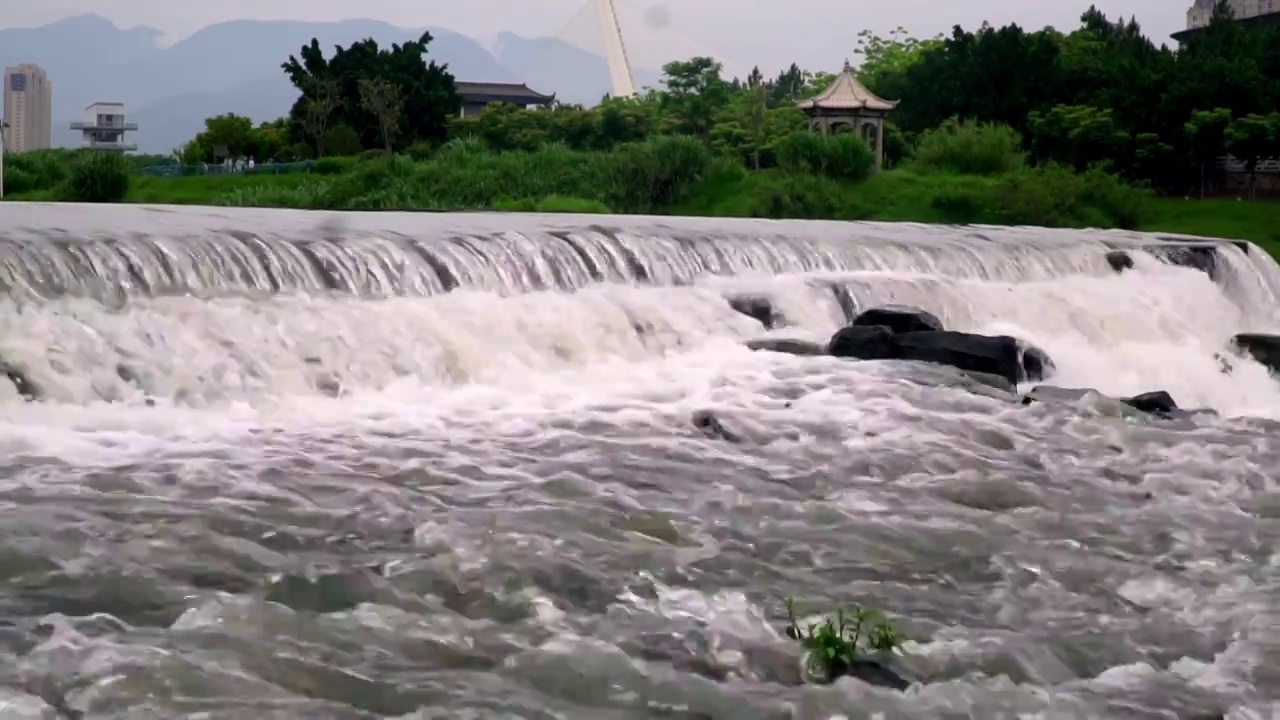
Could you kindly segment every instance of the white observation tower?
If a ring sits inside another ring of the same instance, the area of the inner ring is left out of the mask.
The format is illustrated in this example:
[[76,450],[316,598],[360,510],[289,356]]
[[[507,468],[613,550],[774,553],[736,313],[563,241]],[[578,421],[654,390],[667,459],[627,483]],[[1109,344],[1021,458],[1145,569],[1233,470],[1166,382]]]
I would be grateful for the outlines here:
[[604,41],[606,58],[610,74],[612,93],[613,97],[632,97],[636,95],[635,83],[618,19],[614,0],[594,0],[602,36]]

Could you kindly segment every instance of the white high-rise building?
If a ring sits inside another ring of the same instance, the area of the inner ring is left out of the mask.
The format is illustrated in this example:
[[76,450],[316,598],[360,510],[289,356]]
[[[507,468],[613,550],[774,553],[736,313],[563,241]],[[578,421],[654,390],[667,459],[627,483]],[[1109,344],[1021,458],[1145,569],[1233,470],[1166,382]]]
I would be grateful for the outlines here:
[[7,152],[19,153],[51,147],[51,110],[52,86],[44,70],[37,65],[25,63],[5,69],[3,91],[3,118],[8,127],[4,132],[5,148]]
[[[1280,0],[1227,0],[1235,18],[1243,19],[1280,12]],[[1195,0],[1187,12],[1187,29],[1193,29],[1208,26],[1218,0]]]

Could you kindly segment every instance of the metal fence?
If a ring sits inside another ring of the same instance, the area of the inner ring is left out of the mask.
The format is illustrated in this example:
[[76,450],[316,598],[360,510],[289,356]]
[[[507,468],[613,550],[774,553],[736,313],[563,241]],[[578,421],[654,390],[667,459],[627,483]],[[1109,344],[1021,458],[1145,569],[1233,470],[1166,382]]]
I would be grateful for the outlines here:
[[250,167],[243,165],[211,164],[186,165],[172,164],[148,166],[138,169],[135,174],[141,176],[164,177],[209,175],[269,175],[292,174],[310,174],[315,170],[316,161],[302,161],[286,163],[257,163]]
[[[1219,169],[1230,173],[1247,173],[1248,171],[1243,160],[1238,159],[1230,155],[1219,157],[1218,162]],[[1260,159],[1255,170],[1259,174],[1275,174],[1280,173],[1280,158]]]

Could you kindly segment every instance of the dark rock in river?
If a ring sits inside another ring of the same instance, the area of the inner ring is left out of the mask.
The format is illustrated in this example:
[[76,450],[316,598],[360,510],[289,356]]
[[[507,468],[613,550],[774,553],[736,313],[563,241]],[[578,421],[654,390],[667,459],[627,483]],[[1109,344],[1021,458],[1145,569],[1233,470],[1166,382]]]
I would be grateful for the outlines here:
[[757,320],[769,331],[785,324],[785,319],[774,307],[771,299],[763,296],[744,295],[726,298],[728,303],[733,309],[742,314]]
[[[1167,391],[1154,391],[1125,398],[1119,398],[1118,401],[1145,413],[1167,416],[1188,416],[1196,414],[1217,414],[1207,410],[1189,411],[1180,410],[1177,404]],[[1029,405],[1035,402],[1074,402],[1098,391],[1090,389],[1066,388],[1044,385],[1040,385],[1031,389],[1021,400],[1022,404]]]
[[813,664],[804,673],[808,681],[819,683],[831,683],[845,677],[855,678],[870,685],[902,691],[908,688],[912,683],[891,667],[888,658],[884,660],[866,657],[860,657],[848,662],[837,660],[828,665],[824,663],[817,665],[814,659],[807,655],[801,661]]
[[827,348],[823,344],[807,340],[787,338],[761,338],[748,341],[745,345],[751,350],[783,353],[800,356],[818,356],[827,354]]
[[1176,265],[1202,271],[1212,279],[1217,280],[1218,276],[1218,248],[1210,244],[1177,244],[1171,243],[1167,246],[1154,246],[1149,249],[1155,254],[1161,257],[1169,264]]
[[852,677],[872,685],[901,691],[907,689],[911,683],[892,669],[888,665],[872,659],[855,659],[845,671],[844,676]]
[[1045,351],[1024,341],[1018,341],[1021,352],[1020,364],[1022,373],[1018,381],[1038,381],[1050,378],[1056,371],[1056,366]]
[[894,359],[898,357],[894,345],[894,333],[890,328],[883,326],[866,326],[852,325],[841,329],[832,336],[826,348],[828,354],[837,357],[867,360]]
[[896,334],[913,332],[936,331],[945,330],[942,322],[933,314],[918,308],[900,305],[886,305],[873,308],[860,313],[852,322],[852,326],[883,326]]
[[744,438],[726,427],[720,419],[711,410],[701,410],[694,413],[692,417],[693,425],[709,437],[715,439],[722,439],[734,443],[742,442]]
[[41,390],[37,384],[29,378],[24,370],[6,361],[0,360],[0,374],[7,378],[14,386],[20,396],[29,401],[37,400],[42,394]]
[[891,338],[893,357],[898,359],[923,361],[948,365],[962,370],[999,376],[1015,385],[1025,374],[1022,365],[1022,347],[1017,339],[1007,336],[985,336],[951,331],[908,332]]
[[1123,272],[1134,267],[1134,263],[1131,257],[1127,252],[1120,250],[1114,250],[1107,253],[1105,257],[1108,263],[1113,270],[1118,273]]
[[1121,398],[1122,402],[1143,412],[1157,414],[1171,414],[1179,409],[1177,404],[1168,392],[1162,391],[1153,391],[1126,398]]
[[1248,355],[1274,373],[1280,374],[1280,336],[1275,335],[1252,333],[1237,334],[1232,339],[1231,344],[1235,352]]

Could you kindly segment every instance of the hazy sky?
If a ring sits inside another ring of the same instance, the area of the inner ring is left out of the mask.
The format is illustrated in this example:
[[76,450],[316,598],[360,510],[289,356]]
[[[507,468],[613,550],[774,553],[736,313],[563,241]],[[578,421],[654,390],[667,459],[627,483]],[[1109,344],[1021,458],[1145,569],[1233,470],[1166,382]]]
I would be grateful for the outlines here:
[[[956,23],[970,29],[985,20],[997,25],[1013,22],[1029,27],[1074,28],[1088,0],[792,0],[616,0],[634,63],[650,65],[665,59],[711,53],[726,61],[730,69],[758,64],[770,69],[795,61],[809,67],[837,65],[850,54],[854,35],[863,28],[883,33],[900,26],[921,37],[947,31]],[[216,2],[178,2],[168,0],[49,0],[23,2],[1,0],[6,7],[0,15],[0,27],[31,26],[90,11],[107,16],[122,26],[147,25],[163,30],[170,39],[178,39],[206,25],[235,18],[333,20],[360,17],[377,19],[399,25],[445,27],[485,40],[506,29],[524,35],[556,34],[569,25],[561,36],[582,45],[592,29],[588,17],[580,12],[588,0],[360,0],[220,0]],[[1112,16],[1136,15],[1145,32],[1159,42],[1170,42],[1168,35],[1184,26],[1188,0],[1095,0],[1100,9]]]

